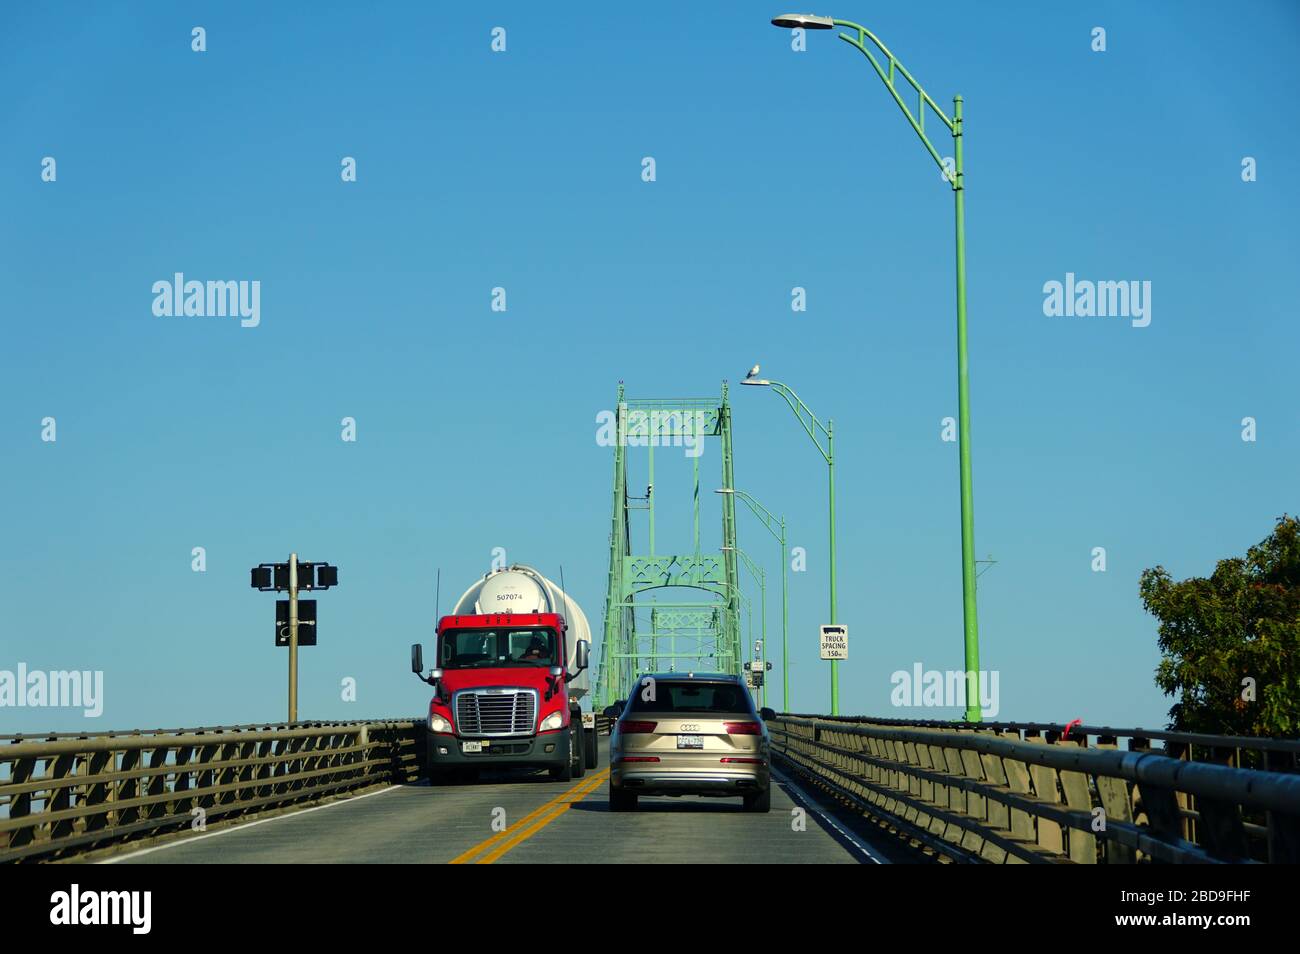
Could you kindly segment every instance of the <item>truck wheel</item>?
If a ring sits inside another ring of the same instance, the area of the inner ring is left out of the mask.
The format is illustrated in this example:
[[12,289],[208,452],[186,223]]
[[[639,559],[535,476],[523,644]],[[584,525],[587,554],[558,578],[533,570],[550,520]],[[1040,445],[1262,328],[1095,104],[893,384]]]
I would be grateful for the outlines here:
[[744,811],[754,813],[769,813],[771,806],[771,791],[769,786],[762,791],[752,796],[748,795],[744,797],[743,802]]
[[580,714],[576,714],[576,718],[571,719],[570,737],[571,735],[570,748],[573,765],[572,774],[573,778],[582,778],[585,774],[586,769],[583,740],[584,732],[582,727]]
[[595,730],[583,730],[583,746],[585,766],[589,769],[594,769],[598,767],[598,739]]
[[564,782],[571,781],[573,776],[573,761],[571,751],[572,732],[565,734],[565,750],[562,754],[562,764],[548,770],[552,780]]
[[609,789],[608,801],[610,810],[614,812],[636,811],[638,803],[638,795],[624,791],[611,785]]

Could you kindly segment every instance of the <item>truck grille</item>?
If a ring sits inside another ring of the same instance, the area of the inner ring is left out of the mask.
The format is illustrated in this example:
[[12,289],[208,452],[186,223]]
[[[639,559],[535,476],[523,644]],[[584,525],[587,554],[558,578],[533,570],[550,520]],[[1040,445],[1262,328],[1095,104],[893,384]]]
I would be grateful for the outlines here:
[[456,695],[455,712],[458,733],[462,735],[496,736],[529,735],[534,733],[537,708],[537,694],[535,690],[497,689],[460,690]]

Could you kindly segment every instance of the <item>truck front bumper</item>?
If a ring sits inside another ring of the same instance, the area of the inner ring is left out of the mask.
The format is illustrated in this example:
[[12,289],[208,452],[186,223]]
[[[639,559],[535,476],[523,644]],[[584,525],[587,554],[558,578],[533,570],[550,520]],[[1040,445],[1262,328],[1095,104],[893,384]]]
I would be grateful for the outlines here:
[[[568,731],[558,731],[532,736],[484,739],[480,738],[463,739],[456,736],[426,733],[428,765],[431,772],[446,769],[527,767],[538,768],[563,767],[570,759]],[[481,752],[468,752],[464,751],[466,742],[475,742],[481,744]]]

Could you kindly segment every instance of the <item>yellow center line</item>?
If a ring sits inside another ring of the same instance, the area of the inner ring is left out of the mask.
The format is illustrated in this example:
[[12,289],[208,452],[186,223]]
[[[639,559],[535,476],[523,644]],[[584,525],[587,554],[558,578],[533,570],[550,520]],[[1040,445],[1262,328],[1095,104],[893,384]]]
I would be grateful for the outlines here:
[[590,783],[584,783],[586,787],[569,798],[535,821],[525,829],[512,836],[489,853],[477,859],[476,864],[491,864],[518,845],[560,817],[574,805],[593,792],[608,777],[608,768],[600,773]]
[[[577,797],[579,791],[593,782],[597,784],[607,776],[608,768],[590,780],[584,780],[530,812],[509,828],[495,834],[472,848],[452,859],[449,864],[460,864],[469,863],[473,857],[490,848],[498,842],[506,838],[542,814],[562,803],[566,798]],[[589,794],[589,790],[581,793],[581,798]]]

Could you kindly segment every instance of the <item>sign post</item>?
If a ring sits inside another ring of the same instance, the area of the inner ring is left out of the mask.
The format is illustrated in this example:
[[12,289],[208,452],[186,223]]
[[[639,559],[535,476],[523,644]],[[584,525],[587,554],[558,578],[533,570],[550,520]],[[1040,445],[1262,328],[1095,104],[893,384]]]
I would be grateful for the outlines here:
[[848,633],[847,626],[838,624],[820,626],[820,659],[825,660],[837,661],[848,660]]
[[289,675],[288,698],[288,720],[291,724],[297,721],[298,604],[298,567],[296,553],[291,553],[289,564]]
[[[313,590],[330,588],[338,584],[337,567],[326,563],[299,563],[296,553],[291,553],[288,563],[274,564],[261,564],[251,570],[251,586],[261,591],[288,591],[289,600],[277,602],[276,645],[289,647],[288,682],[288,722],[297,722],[298,650],[300,645],[316,645],[316,608],[314,599],[303,601],[302,609],[306,609],[307,619],[300,619],[299,589]],[[304,638],[300,640],[300,624],[308,626]]]

